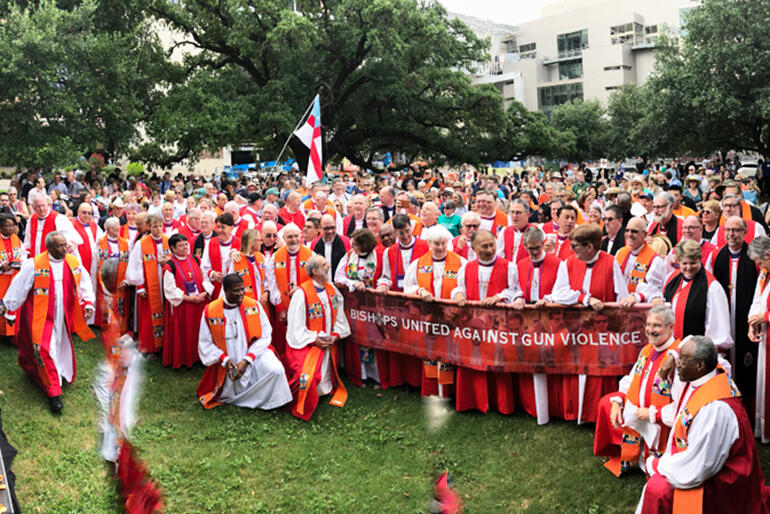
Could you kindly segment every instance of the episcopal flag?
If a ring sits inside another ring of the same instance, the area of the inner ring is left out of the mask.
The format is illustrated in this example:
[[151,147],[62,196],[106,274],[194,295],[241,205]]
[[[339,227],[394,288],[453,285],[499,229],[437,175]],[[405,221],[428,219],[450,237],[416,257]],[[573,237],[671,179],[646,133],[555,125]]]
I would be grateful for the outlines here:
[[322,162],[321,119],[320,100],[317,94],[313,101],[311,111],[307,119],[294,133],[300,140],[303,144],[309,148],[309,154],[306,179],[306,186],[322,179],[323,175]]

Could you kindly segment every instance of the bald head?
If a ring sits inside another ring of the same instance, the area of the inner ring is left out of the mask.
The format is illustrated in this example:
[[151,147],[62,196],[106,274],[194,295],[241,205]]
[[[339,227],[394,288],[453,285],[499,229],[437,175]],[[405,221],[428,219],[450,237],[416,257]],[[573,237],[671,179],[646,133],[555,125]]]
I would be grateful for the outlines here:
[[682,225],[682,238],[692,240],[700,243],[703,235],[703,226],[697,215],[691,215],[684,218]]

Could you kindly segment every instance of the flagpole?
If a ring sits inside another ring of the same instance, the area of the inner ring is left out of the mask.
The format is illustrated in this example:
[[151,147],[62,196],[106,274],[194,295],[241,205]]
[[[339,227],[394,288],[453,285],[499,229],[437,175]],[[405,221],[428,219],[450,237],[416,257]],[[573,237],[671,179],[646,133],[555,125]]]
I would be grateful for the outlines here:
[[274,162],[277,167],[279,160],[288,144],[295,131],[303,124],[306,116],[313,106],[315,101],[315,96],[295,127],[290,133],[283,146],[278,156]]

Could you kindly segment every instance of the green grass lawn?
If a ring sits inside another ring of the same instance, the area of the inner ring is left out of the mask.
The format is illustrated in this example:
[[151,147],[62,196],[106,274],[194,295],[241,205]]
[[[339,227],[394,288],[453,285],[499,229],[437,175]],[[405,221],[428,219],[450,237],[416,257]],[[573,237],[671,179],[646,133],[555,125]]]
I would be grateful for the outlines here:
[[[441,432],[427,433],[420,395],[396,390],[381,392],[349,386],[349,401],[343,410],[322,402],[309,424],[296,420],[285,411],[263,412],[224,406],[205,412],[196,401],[194,390],[204,369],[174,371],[163,368],[157,360],[146,365],[146,378],[134,440],[151,472],[164,491],[168,512],[425,512],[435,474],[445,469],[451,470],[468,512],[632,512],[645,479],[640,473],[618,480],[602,467],[603,459],[592,457],[592,427],[557,421],[542,427],[524,413],[508,416],[453,413]],[[65,409],[61,419],[50,415],[43,394],[17,367],[15,348],[0,343],[0,402],[6,434],[20,452],[15,464],[18,497],[25,512],[114,512],[120,509],[109,469],[96,453],[96,406],[91,387],[94,366],[101,358],[100,344],[77,343],[78,378],[64,393]],[[767,474],[770,448],[759,449]]]

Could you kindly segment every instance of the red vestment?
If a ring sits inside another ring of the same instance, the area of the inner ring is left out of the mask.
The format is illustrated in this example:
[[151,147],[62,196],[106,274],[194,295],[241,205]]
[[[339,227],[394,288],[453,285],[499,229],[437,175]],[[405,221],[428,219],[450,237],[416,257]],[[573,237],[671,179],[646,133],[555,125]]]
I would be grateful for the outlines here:
[[[191,367],[199,361],[198,348],[198,339],[202,312],[206,306],[206,301],[195,303],[183,300],[176,308],[166,299],[164,312],[165,318],[164,322],[165,326],[162,356],[162,364],[167,367],[178,368],[182,366]],[[187,283],[194,284],[198,292],[203,292],[202,275],[196,258],[189,254],[186,259],[180,261],[175,257],[164,266],[164,273],[168,271],[174,275],[177,287],[187,294],[198,294],[186,292]]]

